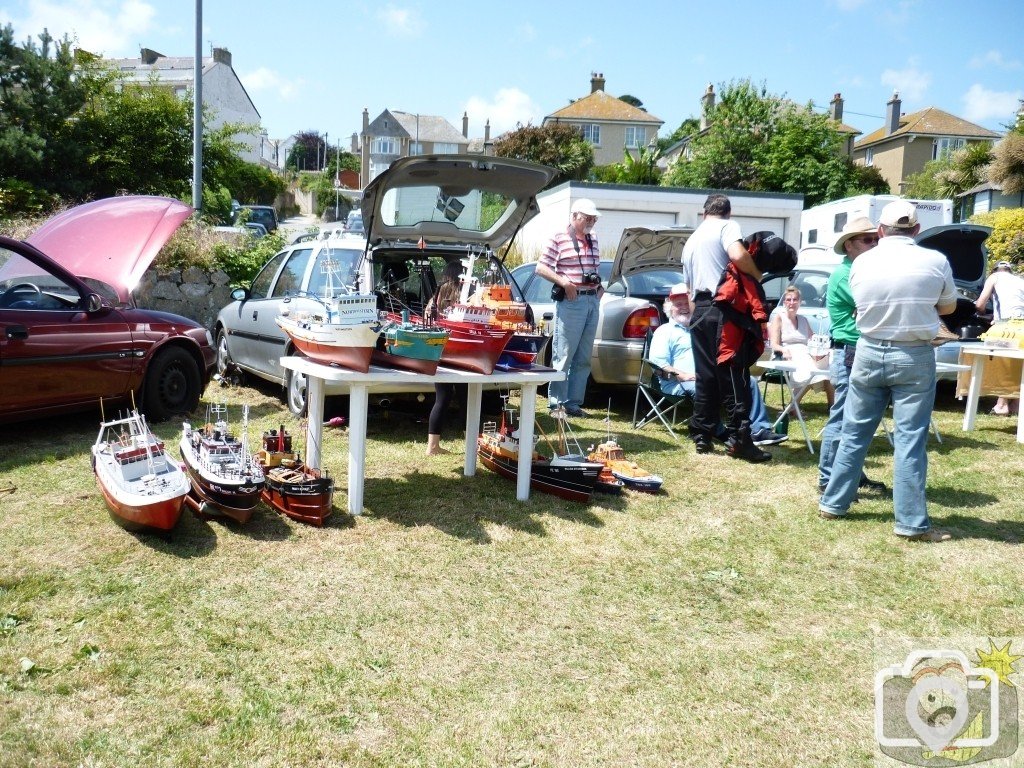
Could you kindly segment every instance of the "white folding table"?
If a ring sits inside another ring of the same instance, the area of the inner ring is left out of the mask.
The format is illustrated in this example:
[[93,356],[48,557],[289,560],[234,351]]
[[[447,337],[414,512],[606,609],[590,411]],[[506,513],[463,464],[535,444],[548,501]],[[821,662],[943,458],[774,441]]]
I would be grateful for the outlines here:
[[790,396],[790,401],[781,412],[772,425],[773,430],[789,413],[793,413],[796,417],[803,433],[808,450],[812,455],[815,453],[796,394],[798,390],[829,380],[828,371],[813,370],[810,379],[804,382],[794,382],[794,376],[799,367],[790,360],[760,360],[755,365],[762,369],[775,371],[781,374],[786,388]]
[[[519,421],[521,445],[533,445],[536,397],[539,385],[565,379],[565,373],[548,369],[536,370],[496,371],[489,375],[442,367],[433,375],[428,375],[374,366],[366,374],[319,363],[303,357],[287,356],[280,359],[282,367],[304,374],[307,379],[307,463],[312,467],[320,468],[323,427],[325,386],[327,382],[348,384],[349,390],[349,421],[348,512],[353,515],[361,514],[363,508],[367,415],[370,389],[376,392],[407,391],[410,384],[437,383],[468,384],[464,476],[476,475],[477,437],[484,384],[504,384],[522,389]],[[517,499],[523,501],[529,498],[532,451],[520,451],[517,478]]]
[[[963,426],[963,431],[970,431],[974,429],[979,397],[981,392],[984,369],[986,361],[996,357],[1018,359],[1024,360],[1024,350],[1020,349],[989,347],[982,344],[964,345],[961,349],[961,359],[971,358],[971,380],[969,386]],[[1016,438],[1018,443],[1024,443],[1024,419],[1018,412],[1018,418]],[[1022,367],[1020,387],[1020,395],[1024,397],[1024,367]]]

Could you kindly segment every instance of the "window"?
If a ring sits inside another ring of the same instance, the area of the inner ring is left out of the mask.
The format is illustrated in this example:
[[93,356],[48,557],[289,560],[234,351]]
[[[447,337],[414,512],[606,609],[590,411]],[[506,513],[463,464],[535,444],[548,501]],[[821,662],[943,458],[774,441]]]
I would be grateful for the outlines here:
[[591,143],[595,145],[600,145],[600,126],[596,124],[585,124],[580,127],[583,138]]
[[271,283],[288,251],[282,251],[273,258],[261,271],[254,280],[250,292],[250,296],[255,299],[267,298],[270,293]]
[[808,231],[808,236],[807,240],[808,244],[812,244],[817,243],[817,229],[812,229]]
[[940,159],[965,146],[966,142],[964,138],[942,138],[933,140],[932,160]]
[[872,147],[865,150],[865,166],[869,167],[873,166],[873,151]]
[[419,156],[425,154],[424,146],[422,142],[412,141],[409,146],[409,156]]
[[296,295],[301,290],[302,280],[313,249],[301,249],[293,252],[289,258],[276,283],[270,298],[276,298]]
[[846,212],[835,214],[834,219],[833,233],[841,233],[846,224],[848,219],[848,213]]
[[398,150],[397,143],[394,137],[378,137],[373,140],[372,145],[371,152],[375,154],[398,155]]
[[454,143],[434,143],[434,154],[459,154],[459,145]]
[[625,147],[630,148],[638,148],[646,145],[646,128],[642,126],[627,126],[625,129]]

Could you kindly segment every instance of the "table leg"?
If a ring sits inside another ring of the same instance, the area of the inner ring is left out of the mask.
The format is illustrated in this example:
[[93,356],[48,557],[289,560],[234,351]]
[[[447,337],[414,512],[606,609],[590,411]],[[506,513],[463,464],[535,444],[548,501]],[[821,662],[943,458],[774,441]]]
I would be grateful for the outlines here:
[[538,385],[534,383],[523,383],[521,391],[519,426],[520,437],[517,476],[517,500],[524,501],[529,499],[535,420],[536,401]]
[[362,512],[364,491],[367,415],[368,405],[368,385],[352,383],[350,387],[349,436],[348,499],[348,510],[351,515],[358,515]]
[[483,385],[479,383],[470,383],[467,388],[465,450],[464,476],[470,477],[475,475],[477,463],[477,439],[479,432]]
[[324,380],[318,377],[307,375],[307,420],[305,462],[309,468],[321,468],[325,384]]
[[969,431],[974,429],[980,392],[982,384],[983,373],[986,357],[982,355],[974,355],[972,363],[971,375],[962,430]]
[[[1018,399],[1018,411],[1017,434],[1017,443],[1024,443],[1024,419],[1022,419],[1020,412],[1020,399]],[[1022,366],[1022,371],[1019,392],[1019,396],[1024,394],[1024,366]]]

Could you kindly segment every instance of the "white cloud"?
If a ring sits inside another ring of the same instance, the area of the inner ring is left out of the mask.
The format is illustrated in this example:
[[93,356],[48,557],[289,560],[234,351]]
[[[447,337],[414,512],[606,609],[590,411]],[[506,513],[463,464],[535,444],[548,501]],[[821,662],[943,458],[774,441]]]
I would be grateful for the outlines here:
[[969,61],[968,66],[973,69],[996,68],[1006,70],[1015,70],[1021,68],[1021,62],[1013,59],[1005,59],[1000,51],[994,50],[990,50],[983,54],[974,57]]
[[426,25],[418,11],[399,7],[389,4],[378,12],[378,16],[392,35],[404,37],[418,37]]
[[482,136],[485,121],[490,121],[491,130],[490,134],[493,139],[505,132],[516,129],[517,123],[539,125],[543,117],[541,110],[528,94],[516,88],[502,88],[497,91],[491,99],[477,96],[471,97],[465,105],[464,110],[474,126],[479,125],[479,130],[475,129],[470,132]]
[[110,57],[137,56],[140,43],[154,27],[155,11],[153,6],[140,0],[79,0],[75,2],[52,2],[44,0],[34,0],[28,4],[28,14],[20,20],[10,20],[18,38],[36,37],[45,27],[54,38],[60,39],[66,34],[83,49]]
[[303,85],[304,81],[285,77],[274,70],[262,67],[250,72],[244,73],[239,73],[239,78],[248,92],[252,94],[267,92],[278,95],[285,100],[291,100]]
[[917,101],[923,99],[928,90],[932,79],[931,75],[918,69],[916,60],[912,59],[903,70],[887,69],[882,72],[880,80],[883,85],[891,86],[893,90],[898,91],[904,100]]
[[1011,121],[1019,106],[1020,100],[1024,95],[1021,90],[1010,92],[1002,92],[992,91],[979,84],[973,84],[963,97],[964,107],[964,118],[972,122],[980,123],[1000,119],[1006,122]]

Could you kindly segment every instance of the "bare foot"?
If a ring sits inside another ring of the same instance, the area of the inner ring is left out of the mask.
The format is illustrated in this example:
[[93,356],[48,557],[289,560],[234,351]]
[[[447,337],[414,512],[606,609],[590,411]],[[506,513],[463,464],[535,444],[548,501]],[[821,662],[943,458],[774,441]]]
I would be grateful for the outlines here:
[[437,447],[427,449],[426,455],[430,456],[433,455],[437,455],[450,454],[451,451],[439,446]]

